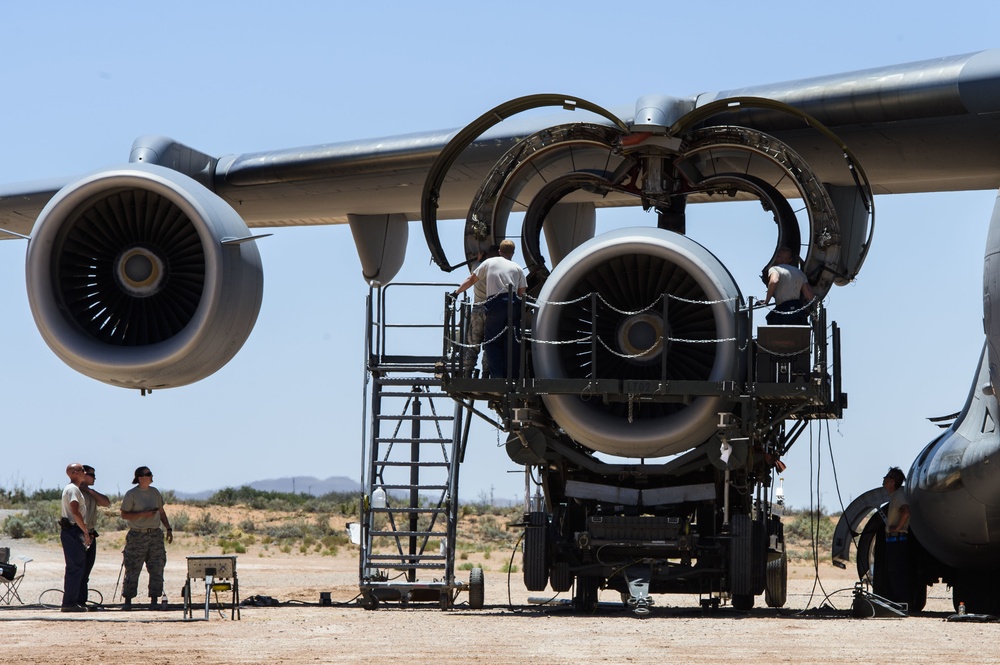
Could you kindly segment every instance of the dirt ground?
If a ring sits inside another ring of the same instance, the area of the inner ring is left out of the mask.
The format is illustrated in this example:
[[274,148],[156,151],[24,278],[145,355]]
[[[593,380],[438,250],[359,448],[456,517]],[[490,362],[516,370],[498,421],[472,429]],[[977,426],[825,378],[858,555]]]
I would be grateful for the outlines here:
[[[19,556],[31,557],[20,592],[26,604],[0,607],[0,656],[4,662],[29,664],[82,663],[122,664],[131,663],[432,663],[439,665],[466,663],[747,663],[751,664],[864,662],[879,663],[1000,663],[1000,624],[945,621],[952,611],[949,591],[942,585],[931,587],[926,611],[918,616],[896,619],[852,619],[815,611],[823,605],[846,611],[851,607],[853,582],[849,572],[822,565],[819,584],[811,567],[791,567],[787,606],[780,611],[761,607],[748,615],[723,608],[713,613],[702,613],[696,596],[657,596],[653,612],[643,620],[623,611],[617,592],[602,591],[600,608],[593,614],[573,614],[564,607],[531,605],[523,585],[519,573],[513,574],[510,585],[501,569],[511,554],[495,553],[485,562],[486,607],[470,611],[463,593],[451,611],[441,611],[436,604],[386,605],[368,612],[356,604],[358,572],[357,547],[344,547],[336,556],[252,550],[238,556],[237,567],[241,596],[266,595],[283,602],[277,607],[242,607],[239,622],[214,609],[206,622],[202,594],[195,620],[184,620],[180,594],[186,571],[186,555],[221,553],[187,544],[169,545],[166,577],[170,610],[121,612],[114,596],[122,560],[113,538],[101,544],[91,586],[103,594],[106,610],[70,615],[38,603],[59,602],[59,592],[42,593],[61,584],[64,563],[58,545],[0,538],[0,546],[11,547],[11,561],[24,568]],[[331,592],[333,606],[319,606],[320,592]],[[148,578],[142,573],[140,594]]]

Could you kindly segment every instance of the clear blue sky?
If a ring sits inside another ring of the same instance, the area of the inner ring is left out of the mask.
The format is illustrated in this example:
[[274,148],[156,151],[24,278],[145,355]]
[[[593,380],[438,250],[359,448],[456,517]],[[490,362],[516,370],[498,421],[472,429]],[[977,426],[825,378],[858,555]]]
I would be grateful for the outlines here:
[[[999,47],[1000,8],[993,2],[952,3],[947,11],[895,10],[892,2],[772,3],[758,9],[742,3],[670,3],[649,12],[634,3],[352,3],[198,2],[4,3],[0,8],[0,70],[5,91],[0,114],[0,183],[71,175],[126,162],[132,139],[144,133],[166,134],[212,155],[241,153],[462,126],[498,103],[523,94],[559,91],[613,107],[651,92],[680,95],[828,74]],[[288,475],[361,477],[364,284],[348,227],[284,229],[260,244],[267,282],[259,323],[241,353],[227,366],[199,385],[142,396],[91,381],[64,366],[48,350],[33,327],[24,287],[24,241],[0,241],[0,335],[3,420],[0,486],[60,487],[67,462],[78,460],[97,466],[101,489],[124,492],[137,465],[150,465],[161,488],[195,491]],[[832,445],[844,501],[876,485],[890,463],[906,468],[937,431],[925,418],[957,411],[964,403],[982,344],[981,270],[985,236],[996,192],[879,197],[874,247],[856,283],[831,292],[828,312],[844,329],[844,379],[851,403],[843,421],[831,423]],[[692,212],[691,233],[731,265],[746,295],[764,295],[753,274],[773,240],[760,212],[718,203]],[[478,431],[461,475],[463,498],[520,496],[524,480],[489,430]],[[789,503],[803,507],[816,484],[807,432],[790,454],[784,483]],[[403,280],[439,280],[446,276],[431,269],[418,227],[413,226]],[[839,509],[824,438],[820,490],[825,506]],[[626,223],[653,223],[634,210]]]

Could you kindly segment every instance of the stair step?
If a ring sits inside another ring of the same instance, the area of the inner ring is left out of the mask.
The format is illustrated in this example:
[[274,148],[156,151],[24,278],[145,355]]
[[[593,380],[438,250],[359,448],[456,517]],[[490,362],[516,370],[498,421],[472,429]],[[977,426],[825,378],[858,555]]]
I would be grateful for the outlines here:
[[380,437],[375,439],[375,443],[432,443],[439,444],[452,443],[454,439],[448,438],[422,438],[388,437]]
[[437,554],[415,555],[385,554],[372,554],[367,558],[372,561],[407,560],[418,558],[421,560],[444,561],[448,558],[444,555]]
[[411,569],[445,569],[447,564],[424,564],[402,563],[388,563],[388,562],[381,566],[375,566],[378,567],[382,567],[400,570]]
[[[442,383],[441,379],[430,377],[417,377],[413,376],[403,377],[399,377],[379,376],[374,379],[375,383],[382,385],[400,386],[404,385],[425,386],[440,386]],[[431,367],[429,371],[434,371]]]
[[425,461],[417,462],[395,461],[381,461],[377,460],[373,463],[378,466],[389,467],[451,467],[451,462],[439,462]]
[[398,531],[370,531],[370,535],[375,536],[398,537],[447,537],[447,532],[419,531]]

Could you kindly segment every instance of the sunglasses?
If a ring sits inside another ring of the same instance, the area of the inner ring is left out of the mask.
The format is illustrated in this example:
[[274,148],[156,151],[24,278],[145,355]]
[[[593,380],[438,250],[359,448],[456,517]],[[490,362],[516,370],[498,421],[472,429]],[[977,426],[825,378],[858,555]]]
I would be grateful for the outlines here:
[[153,475],[150,471],[149,473],[144,473],[140,474],[139,473],[137,477],[152,477]]

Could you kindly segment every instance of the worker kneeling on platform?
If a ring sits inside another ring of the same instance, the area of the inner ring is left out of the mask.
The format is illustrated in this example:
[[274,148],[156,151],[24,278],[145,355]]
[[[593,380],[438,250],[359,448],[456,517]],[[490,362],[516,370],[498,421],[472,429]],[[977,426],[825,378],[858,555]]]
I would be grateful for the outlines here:
[[768,325],[808,325],[808,304],[813,300],[814,295],[805,273],[794,264],[798,263],[789,247],[780,247],[775,256],[775,263],[768,269],[767,288],[765,305],[774,299],[776,304],[774,310],[767,314],[766,318]]

